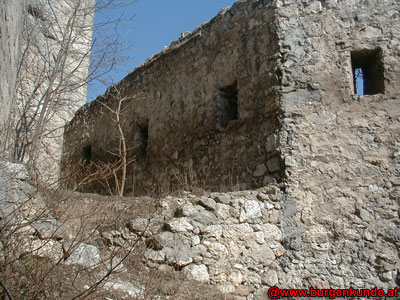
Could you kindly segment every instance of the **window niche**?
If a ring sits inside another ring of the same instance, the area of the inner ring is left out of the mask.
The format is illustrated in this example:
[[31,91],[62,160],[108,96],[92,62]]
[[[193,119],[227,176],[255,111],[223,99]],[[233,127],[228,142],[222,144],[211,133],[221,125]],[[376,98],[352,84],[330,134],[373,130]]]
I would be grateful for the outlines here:
[[136,156],[136,161],[138,166],[141,166],[144,161],[146,160],[147,156],[148,133],[148,126],[147,124],[143,126],[138,125],[136,135],[136,152],[135,150]]
[[384,93],[384,69],[382,59],[382,50],[379,48],[371,50],[367,49],[356,51],[351,52],[351,58],[353,78],[354,93],[358,95],[372,95],[380,93]]
[[90,145],[86,146],[82,149],[82,158],[83,162],[87,164],[91,162],[92,156],[92,146]]
[[238,119],[238,101],[237,103],[238,98],[237,81],[233,82],[235,83],[222,88],[219,88],[219,92],[217,98],[217,127],[223,128],[227,126],[229,121],[236,120]]

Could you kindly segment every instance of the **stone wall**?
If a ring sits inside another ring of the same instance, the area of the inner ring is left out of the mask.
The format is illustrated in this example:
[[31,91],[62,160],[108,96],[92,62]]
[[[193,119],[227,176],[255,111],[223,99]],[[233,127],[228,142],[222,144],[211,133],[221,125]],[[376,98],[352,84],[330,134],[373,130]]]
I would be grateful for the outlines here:
[[0,127],[7,121],[12,103],[12,98],[15,92],[18,67],[20,63],[20,57],[22,46],[22,30],[24,22],[24,18],[21,17],[24,13],[26,9],[26,1],[22,0],[16,0],[9,3],[1,2],[0,5],[0,40],[1,38],[0,54]]
[[[145,180],[157,174],[161,165],[168,179],[174,180],[174,173],[191,169],[198,184],[208,189],[221,191],[232,187],[241,189],[259,187],[275,180],[280,181],[279,190],[271,195],[268,188],[220,197],[215,193],[206,198],[176,200],[177,209],[159,233],[154,248],[148,256],[149,262],[159,264],[177,264],[172,259],[192,253],[191,261],[180,266],[190,275],[220,285],[223,289],[237,294],[239,299],[264,299],[266,287],[274,285],[284,288],[373,288],[394,288],[399,282],[399,218],[397,214],[400,195],[399,148],[400,144],[399,59],[400,28],[398,3],[394,1],[329,0],[321,1],[306,0],[254,1],[239,2],[187,37],[180,40],[133,72],[115,87],[131,98],[126,106],[130,116],[126,118],[125,130],[131,147],[140,147],[140,128],[147,128],[147,147],[129,155],[139,155],[133,179]],[[81,109],[66,129],[64,149],[64,162],[85,158],[85,149],[91,149],[87,160],[111,160],[105,151],[116,147],[116,133],[101,101],[110,105],[114,102],[112,86],[107,94]],[[238,118],[228,122],[226,127],[221,126],[220,98],[231,94],[237,83],[238,94]],[[365,89],[367,95],[357,95],[354,85],[354,69],[360,62],[364,64],[366,86],[371,80],[376,84]],[[181,235],[183,246],[175,246],[176,235]],[[254,213],[255,220],[245,218],[247,212]],[[234,170],[233,183],[229,179],[230,169]],[[375,74],[368,73],[371,60]],[[202,255],[196,252],[201,247]]]
[[135,70],[105,94],[81,109],[66,129],[64,148],[64,162],[82,159],[83,149],[91,148],[91,161],[111,161],[115,158],[108,152],[118,149],[118,134],[111,120],[114,116],[99,102],[112,106],[118,99],[116,89],[125,102],[124,130],[128,146],[132,150],[128,155],[137,159],[129,168],[129,190],[143,190],[143,182],[159,181],[162,175],[173,185],[187,180],[194,185],[206,186],[215,190],[225,190],[234,186],[242,189],[259,187],[280,177],[281,172],[279,156],[274,145],[274,132],[280,127],[277,118],[278,96],[278,83],[274,69],[276,63],[274,55],[278,46],[275,31],[271,22],[274,10],[261,2],[244,2],[235,4],[230,10],[224,10],[209,22],[201,26],[188,36],[178,39],[160,53]]
[[[46,183],[57,181],[59,177],[64,127],[73,117],[76,111],[86,103],[90,56],[92,41],[93,21],[95,6],[95,0],[70,0],[56,1],[49,6],[46,0],[30,0],[30,6],[40,14],[29,13],[29,24],[34,28],[35,38],[29,41],[34,45],[28,49],[28,54],[25,58],[27,64],[22,70],[27,79],[21,91],[21,103],[26,103],[26,98],[30,96],[39,83],[46,88],[39,89],[34,101],[41,102],[43,94],[47,93],[48,86],[51,86],[51,91],[56,95],[49,97],[49,105],[46,117],[37,165],[40,170],[41,180]],[[36,73],[46,74],[40,78]],[[41,59],[50,57],[49,61]],[[36,68],[31,67],[36,64]]]
[[[398,1],[381,1],[283,1],[278,11],[282,78],[281,104],[284,115],[280,137],[280,147],[286,170],[288,188],[282,206],[281,225],[290,250],[280,263],[283,272],[278,276],[287,286],[346,287],[395,287],[396,270],[399,266],[398,248],[400,240],[398,211],[399,191],[399,156],[400,126],[399,79],[400,63],[399,50],[400,34]],[[350,54],[363,49],[371,50],[381,48],[384,71],[384,93],[363,96],[355,95]]]
[[178,197],[167,196],[161,200],[161,208],[156,217],[150,219],[146,216],[133,218],[125,227],[118,230],[104,231],[100,234],[110,247],[124,247],[130,240],[139,236],[144,240],[148,248],[144,255],[144,262],[147,266],[164,270],[174,269],[183,272],[188,278],[215,285],[222,292],[228,295],[236,295],[240,300],[255,296],[266,300],[266,286],[283,285],[278,276],[281,271],[279,260],[285,255],[286,251],[283,245],[283,235],[279,226],[281,203],[283,194],[277,185],[271,185],[257,190],[222,193],[217,192],[201,195],[195,195],[187,192]]
[[[95,0],[67,0],[51,2],[42,0],[29,0],[25,1],[15,1],[6,7],[2,8],[2,15],[6,19],[2,22],[3,44],[1,48],[2,54],[2,81],[1,119],[8,119],[7,146],[8,158],[15,161],[26,162],[32,158],[34,139],[36,128],[40,128],[41,143],[36,146],[39,150],[36,166],[40,171],[41,180],[46,183],[50,179],[57,179],[59,172],[59,166],[64,125],[72,118],[77,109],[86,103],[86,85],[88,74]],[[39,120],[43,120],[41,127]]]

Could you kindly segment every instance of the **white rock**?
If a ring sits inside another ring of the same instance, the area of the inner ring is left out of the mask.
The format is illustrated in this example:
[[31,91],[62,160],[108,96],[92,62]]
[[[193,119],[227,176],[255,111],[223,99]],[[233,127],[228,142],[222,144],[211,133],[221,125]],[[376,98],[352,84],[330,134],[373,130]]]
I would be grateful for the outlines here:
[[202,196],[198,202],[199,204],[208,210],[214,211],[216,207],[216,201],[211,198],[203,197]]
[[253,230],[249,224],[245,223],[244,223],[239,224],[225,225],[223,227],[223,237],[233,241],[236,240],[246,240],[250,238],[253,233]]
[[185,217],[189,217],[194,215],[197,214],[203,210],[204,210],[204,207],[198,205],[194,205],[187,203],[186,203],[179,208],[178,212],[179,216]]
[[276,271],[274,270],[270,270],[268,269],[262,274],[261,279],[262,283],[266,285],[271,287],[276,285],[278,282],[278,276]]
[[4,161],[0,161],[0,170],[4,172],[8,175],[13,177],[17,179],[24,180],[28,179],[29,175],[25,165],[21,164]]
[[234,270],[229,274],[228,279],[234,286],[238,286],[242,283],[243,279],[243,276],[241,272],[236,270]]
[[261,244],[261,245],[255,242],[253,242],[248,245],[250,247],[248,253],[248,254],[251,258],[253,260],[258,263],[260,263],[264,265],[268,265],[270,261],[275,260],[275,255],[273,251],[265,244]]
[[321,2],[317,1],[313,1],[315,2],[312,2],[306,7],[305,12],[308,14],[317,13],[322,10]]
[[266,223],[262,225],[262,226],[264,234],[265,240],[270,241],[281,241],[282,239],[282,233],[280,229],[275,225],[267,223]]
[[200,244],[200,237],[197,235],[193,236],[191,238],[191,243],[192,247],[197,245]]
[[262,232],[255,232],[255,238],[257,242],[257,243],[261,244],[265,243],[264,233]]
[[217,216],[224,220],[225,220],[231,217],[230,211],[231,207],[231,206],[225,204],[217,203],[216,208],[216,212]]
[[268,202],[264,204],[264,206],[265,208],[270,210],[274,208],[274,205],[271,203]]
[[226,257],[227,257],[228,253],[226,246],[217,242],[214,242],[209,245],[208,250],[212,255],[217,257],[220,259]]
[[125,293],[132,297],[138,297],[142,294],[140,288],[138,288],[130,283],[124,282],[118,282],[108,281],[110,282],[106,282],[104,286],[109,289],[111,288],[118,291]]
[[175,218],[171,220],[166,224],[170,231],[171,230],[173,232],[183,232],[192,231],[194,227],[189,223],[187,218],[185,217],[181,218]]
[[240,222],[249,221],[253,221],[258,218],[262,217],[262,212],[259,204],[258,201],[254,200],[249,200],[245,201],[243,210],[241,211],[240,218]]
[[371,26],[367,26],[367,27],[361,30],[358,35],[361,38],[376,38],[382,36],[382,30],[379,28],[378,28]]
[[192,264],[182,269],[184,273],[189,279],[191,279],[203,282],[208,282],[210,278],[207,267],[204,265],[198,265]]
[[286,156],[288,157],[285,157],[285,162],[286,166],[292,167],[296,167],[297,165],[297,163],[294,157],[290,156]]
[[222,284],[217,286],[218,290],[225,294],[233,294],[235,290],[235,286],[234,286],[230,284]]
[[144,218],[138,218],[130,221],[127,226],[131,232],[136,232],[134,233],[143,234],[147,229],[148,231],[149,223],[150,223],[148,219]]
[[163,250],[165,253],[166,261],[171,264],[179,267],[183,267],[188,265],[192,263],[193,262],[193,258],[195,255],[191,250],[191,249],[186,246],[181,247],[183,248],[178,249],[174,249],[167,247],[166,246]]
[[165,260],[165,255],[164,251],[156,251],[150,250],[145,253],[145,258],[153,262],[160,263],[164,262]]
[[97,247],[92,245],[82,243],[78,245],[78,246],[71,254],[67,259],[64,264],[76,264],[88,267],[93,267],[99,264],[100,262],[100,253]]
[[206,226],[202,231],[203,235],[204,235],[207,237],[212,237],[219,238],[222,234],[223,230],[221,225],[208,225],[210,226]]
[[52,240],[33,240],[30,244],[28,241],[29,246],[28,248],[25,244],[23,248],[23,249],[33,254],[34,255],[41,257],[45,257],[54,260],[59,260],[63,254],[62,250],[62,246],[59,242]]

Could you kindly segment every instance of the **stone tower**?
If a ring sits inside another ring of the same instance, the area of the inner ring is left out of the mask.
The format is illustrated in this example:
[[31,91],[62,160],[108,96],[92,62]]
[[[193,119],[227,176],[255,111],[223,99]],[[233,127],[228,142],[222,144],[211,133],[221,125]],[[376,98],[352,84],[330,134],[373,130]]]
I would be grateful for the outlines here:
[[[63,130],[64,124],[71,119],[77,109],[86,102],[86,79],[88,75],[94,8],[95,0],[67,0],[59,1],[37,0],[16,1],[10,6],[3,6],[8,20],[2,21],[2,26],[10,27],[14,31],[8,36],[14,40],[7,41],[10,46],[3,55],[2,59],[10,61],[6,70],[2,69],[7,75],[1,78],[7,82],[2,87],[2,97],[1,104],[4,108],[1,118],[6,123],[9,130],[8,150],[12,159],[18,161],[26,161],[32,158],[33,152],[29,147],[33,144],[38,149],[36,167],[38,165],[44,180],[50,177],[54,179],[59,175],[58,166],[60,158]],[[11,58],[7,56],[8,52],[14,54]],[[9,112],[12,105],[12,112],[10,116]],[[19,73],[17,78],[17,69]]]
[[3,125],[9,115],[13,96],[15,91],[18,66],[20,61],[22,46],[22,35],[24,19],[22,16],[26,13],[26,0],[16,0],[7,2],[3,1],[0,2],[0,41],[1,39],[0,55],[0,125]]

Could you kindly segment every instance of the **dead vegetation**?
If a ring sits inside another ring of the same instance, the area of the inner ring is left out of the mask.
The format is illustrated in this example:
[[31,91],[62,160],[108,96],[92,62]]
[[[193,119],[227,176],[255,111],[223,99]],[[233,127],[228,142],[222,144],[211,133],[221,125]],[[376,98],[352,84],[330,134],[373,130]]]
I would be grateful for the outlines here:
[[[152,233],[149,224],[143,232],[130,233],[123,230],[132,219],[143,218],[154,224],[159,224],[164,220],[160,218],[160,198],[143,197],[104,196],[96,194],[84,194],[69,190],[44,186],[35,182],[28,183],[14,175],[9,176],[9,181],[0,183],[0,194],[8,189],[7,193],[17,193],[11,196],[18,202],[11,201],[7,215],[3,213],[8,210],[2,207],[2,217],[0,221],[0,240],[2,244],[0,266],[0,279],[4,299],[141,299],[205,299],[229,299],[214,287],[188,280],[173,267],[164,266],[161,270],[149,267],[146,263],[144,255],[147,249],[146,240]],[[116,233],[124,235],[122,239],[111,242],[107,237]],[[97,172],[96,179],[100,180],[109,175],[105,168],[104,174]],[[18,194],[22,189],[25,194],[25,199]],[[2,202],[6,201],[2,193]],[[129,292],[134,288],[135,293]]]
[[[104,43],[105,48],[94,54],[91,45],[83,49],[76,49],[75,44],[92,30],[90,24],[82,23],[80,18],[89,16],[94,10],[115,5],[128,5],[118,1],[96,1],[97,7],[86,7],[85,0],[72,2],[72,15],[67,17],[67,26],[46,27],[41,11],[33,7],[29,7],[30,18],[40,18],[39,22],[25,28],[24,35],[26,42],[20,63],[21,71],[17,80],[16,102],[12,104],[12,112],[0,132],[1,151],[0,161],[11,161],[28,164],[29,176],[22,166],[22,174],[16,168],[21,168],[21,164],[6,163],[0,167],[0,295],[3,300],[91,299],[228,299],[211,287],[187,280],[172,267],[161,270],[149,268],[144,262],[146,247],[147,228],[141,232],[132,233],[126,232],[122,243],[110,243],[106,236],[123,228],[135,217],[142,217],[151,222],[158,222],[159,196],[168,194],[168,174],[161,174],[159,185],[153,184],[148,193],[158,197],[122,197],[126,192],[127,168],[134,162],[134,157],[129,157],[123,130],[124,98],[120,97],[115,101],[116,107],[106,106],[114,120],[118,132],[119,146],[115,149],[109,149],[116,159],[111,162],[92,162],[83,160],[71,162],[65,176],[56,181],[47,181],[40,154],[50,152],[49,142],[60,137],[60,127],[54,128],[50,122],[58,110],[73,107],[76,103],[68,102],[70,94],[77,91],[79,95],[86,84],[100,73],[114,65],[114,60],[106,62],[101,55],[109,45],[114,52],[117,41],[109,40]],[[99,60],[93,70],[96,74],[82,74],[78,69],[87,63],[90,50]],[[83,186],[93,184],[110,196],[77,193]],[[187,173],[174,175],[183,190],[189,189],[192,180]],[[51,9],[46,17],[60,26],[56,10]],[[43,45],[40,39],[44,30],[53,37]],[[51,53],[48,48],[51,43],[57,43],[56,53]],[[63,189],[68,182],[76,183],[69,190]]]

